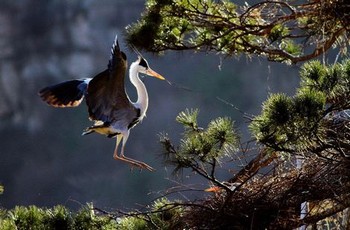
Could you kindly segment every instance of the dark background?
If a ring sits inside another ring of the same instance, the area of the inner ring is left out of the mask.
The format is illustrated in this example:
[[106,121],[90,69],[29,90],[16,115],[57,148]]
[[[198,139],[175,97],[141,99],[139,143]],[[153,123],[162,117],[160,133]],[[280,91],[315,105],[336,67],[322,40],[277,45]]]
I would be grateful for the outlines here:
[[[126,155],[144,161],[158,170],[154,172],[131,170],[127,164],[112,159],[115,141],[96,134],[81,137],[82,130],[91,124],[87,117],[87,110],[84,102],[81,107],[70,109],[58,109],[47,106],[36,94],[44,86],[75,78],[91,77],[106,68],[112,43],[117,33],[121,47],[125,50],[130,63],[136,59],[136,55],[127,48],[123,38],[126,27],[137,20],[144,9],[144,1],[138,0],[113,1],[109,0],[70,1],[52,0],[3,0],[0,4],[0,161],[0,182],[5,188],[4,194],[0,196],[0,206],[11,209],[16,205],[29,205],[50,206],[61,204],[77,209],[88,201],[101,208],[137,208],[144,205],[163,194],[169,189],[182,183],[187,183],[194,188],[202,189],[209,185],[190,172],[184,172],[177,177],[172,176],[172,168],[164,165],[159,138],[159,133],[167,133],[177,144],[184,129],[174,120],[178,113],[187,108],[196,108],[200,109],[199,122],[204,127],[212,119],[219,116],[228,116],[235,120],[243,142],[251,138],[248,131],[248,122],[238,110],[216,98],[221,97],[245,112],[251,114],[259,114],[262,103],[271,92],[283,92],[292,95],[298,84],[298,68],[275,63],[270,63],[261,58],[248,59],[244,56],[224,59],[214,54],[209,54],[186,52],[167,52],[161,56],[144,53],[151,67],[171,81],[191,89],[184,90],[153,78],[144,78],[149,93],[150,101],[146,119],[132,130],[126,148]],[[204,196],[203,192],[192,192],[178,194],[182,198],[198,198]],[[136,100],[135,90],[128,80],[126,86],[131,99]],[[229,174],[225,168],[219,175],[221,180],[229,179]],[[230,169],[240,165],[229,165]]]

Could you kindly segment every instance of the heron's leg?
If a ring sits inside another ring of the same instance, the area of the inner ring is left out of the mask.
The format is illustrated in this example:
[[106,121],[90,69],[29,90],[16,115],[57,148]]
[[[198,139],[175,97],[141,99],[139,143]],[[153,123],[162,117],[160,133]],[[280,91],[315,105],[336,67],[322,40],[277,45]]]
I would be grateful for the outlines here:
[[113,156],[114,159],[119,160],[120,158],[118,155],[118,147],[120,143],[121,139],[122,141],[123,136],[120,134],[119,133],[116,137],[116,144]]
[[129,136],[130,131],[128,130],[124,132],[123,133],[123,140],[122,144],[120,157],[126,160],[127,161],[134,162],[136,166],[141,167],[139,168],[144,168],[150,171],[154,171],[154,168],[153,168],[147,164],[141,161],[136,160],[125,156],[124,153],[125,146]]
[[[146,169],[150,171],[154,171],[154,169],[150,166],[145,163],[125,156],[124,153],[125,145],[127,141],[129,134],[129,130],[126,131],[121,133],[122,134],[117,135],[117,138],[116,145],[113,157],[117,160],[121,160],[131,164],[137,167]],[[123,140],[122,144],[121,151],[120,155],[118,157],[118,147],[121,141],[122,140]]]
[[126,158],[125,157],[123,154],[118,155],[118,148],[120,143],[123,138],[123,135],[122,134],[118,134],[116,138],[116,144],[114,152],[113,157],[115,160],[121,160],[131,164],[138,167],[140,167],[142,166],[133,161]]

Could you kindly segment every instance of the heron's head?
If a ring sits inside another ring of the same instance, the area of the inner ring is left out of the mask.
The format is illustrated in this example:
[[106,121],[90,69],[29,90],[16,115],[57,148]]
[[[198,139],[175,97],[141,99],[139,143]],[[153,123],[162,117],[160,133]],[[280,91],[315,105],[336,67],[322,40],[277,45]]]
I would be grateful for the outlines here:
[[137,62],[138,71],[141,73],[145,74],[149,76],[155,77],[162,80],[165,80],[165,78],[153,70],[149,67],[148,63],[143,57],[139,56]]

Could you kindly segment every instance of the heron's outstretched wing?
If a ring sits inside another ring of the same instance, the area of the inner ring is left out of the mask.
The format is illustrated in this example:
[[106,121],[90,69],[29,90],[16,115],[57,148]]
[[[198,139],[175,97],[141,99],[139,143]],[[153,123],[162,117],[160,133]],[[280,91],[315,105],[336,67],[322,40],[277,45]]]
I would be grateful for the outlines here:
[[55,107],[75,107],[79,105],[83,99],[87,91],[87,85],[89,84],[90,78],[86,78],[88,79],[74,80],[66,81],[59,84],[54,85],[46,87],[39,91],[39,95],[42,99],[44,101],[48,104]]
[[89,84],[87,91],[86,101],[88,106],[89,115],[90,119],[94,120],[98,120],[106,122],[110,122],[116,119],[116,112],[120,110],[129,109],[133,109],[131,104],[125,92],[124,84],[127,65],[126,55],[120,50],[117,38],[117,36],[111,50],[111,57],[109,61],[108,68],[94,77]]

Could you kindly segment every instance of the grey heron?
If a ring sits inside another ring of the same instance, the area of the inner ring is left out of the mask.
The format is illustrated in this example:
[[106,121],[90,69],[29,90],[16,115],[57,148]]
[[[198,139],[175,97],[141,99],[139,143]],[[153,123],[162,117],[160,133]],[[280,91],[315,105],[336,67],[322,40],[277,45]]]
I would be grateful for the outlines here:
[[[107,69],[92,78],[79,79],[67,81],[54,85],[46,87],[39,91],[39,95],[45,102],[54,107],[75,107],[81,104],[82,100],[85,98],[88,110],[90,120],[94,121],[94,125],[87,128],[82,135],[90,134],[94,132],[111,137],[116,137],[116,144],[113,156],[115,160],[121,160],[139,168],[154,171],[152,167],[145,163],[125,156],[125,145],[128,139],[131,129],[144,118],[148,107],[148,95],[146,87],[139,77],[139,72],[165,81],[165,78],[151,69],[145,59],[139,54],[138,59],[130,65],[129,72],[129,79],[136,89],[138,98],[136,102],[132,102],[129,98],[125,90],[124,81],[127,68],[127,59],[125,53],[120,50],[118,40],[116,35],[111,51],[111,55]],[[118,147],[122,141],[120,154],[118,154]]]

